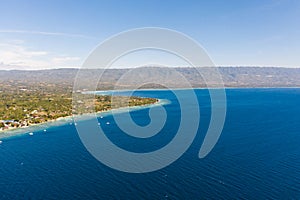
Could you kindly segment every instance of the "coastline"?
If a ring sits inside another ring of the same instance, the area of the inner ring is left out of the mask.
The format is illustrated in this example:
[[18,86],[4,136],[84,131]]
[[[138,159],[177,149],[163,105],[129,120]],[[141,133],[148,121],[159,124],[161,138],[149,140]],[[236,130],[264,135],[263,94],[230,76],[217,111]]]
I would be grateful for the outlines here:
[[168,100],[164,99],[157,99],[158,101],[152,104],[143,105],[139,106],[123,107],[108,110],[104,111],[100,111],[93,113],[87,113],[80,115],[74,115],[70,116],[62,117],[56,119],[41,123],[37,124],[32,124],[28,126],[24,127],[21,127],[10,129],[0,131],[0,141],[13,137],[16,137],[36,132],[40,132],[42,131],[47,132],[47,129],[54,127],[70,124],[68,125],[75,125],[74,118],[75,117],[80,117],[80,120],[87,120],[91,118],[92,117],[103,117],[114,114],[119,113],[127,112],[154,107],[156,106],[160,106],[165,105],[170,103]]
[[[242,87],[231,87],[226,86],[222,87],[209,87],[211,88],[204,87],[200,87],[182,88],[159,88],[147,89],[149,88],[141,89],[137,89],[133,91],[158,91],[175,90],[190,90],[194,89],[199,90],[211,90],[216,89],[214,90],[223,89],[300,89],[300,86],[294,86],[286,87],[288,86],[278,87],[266,87],[262,86],[258,87],[250,87],[252,86],[246,87],[248,86]],[[121,93],[126,92],[130,92],[133,90],[127,89],[123,89],[125,90],[107,90],[91,91],[87,91],[82,93],[89,94],[93,93],[92,94],[96,93],[98,95],[109,95],[113,93]]]
[[[74,115],[70,116],[62,117],[56,119],[41,123],[37,124],[31,124],[30,126],[14,128],[0,131],[0,140],[9,138],[28,134],[32,132],[36,132],[46,130],[51,127],[66,125],[67,124],[74,125]],[[152,107],[153,106],[165,105],[170,102],[166,99],[158,99],[158,101],[153,104],[150,104],[139,106],[123,107],[115,109],[111,109],[106,111],[101,111],[93,113],[88,113],[81,115],[79,115],[83,120],[90,119],[90,117],[99,117],[116,113],[122,113],[122,112],[138,110]],[[225,87],[223,88],[175,88],[170,90],[177,90],[198,89],[226,89],[282,89],[300,89],[300,87]],[[105,95],[109,94],[126,92],[130,92],[133,90],[103,90],[99,91],[88,91],[83,93],[96,93],[99,95]],[[135,91],[157,91],[169,90],[167,89],[163,89],[140,89]]]

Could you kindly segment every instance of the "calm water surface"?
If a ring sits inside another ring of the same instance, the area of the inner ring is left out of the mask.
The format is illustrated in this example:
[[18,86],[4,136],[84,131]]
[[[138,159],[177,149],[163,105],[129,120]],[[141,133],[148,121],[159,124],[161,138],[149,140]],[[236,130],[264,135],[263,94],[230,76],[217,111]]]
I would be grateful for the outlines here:
[[[217,144],[211,153],[204,159],[198,159],[198,152],[200,148],[210,120],[210,102],[208,90],[196,90],[201,112],[201,119],[197,136],[188,151],[177,161],[165,168],[158,171],[144,174],[132,174],[116,171],[100,163],[89,154],[82,144],[74,126],[69,124],[47,128],[47,132],[39,131],[32,136],[26,135],[4,139],[0,147],[0,199],[232,199],[236,198],[245,199],[300,199],[300,89],[227,89],[227,116],[223,132]],[[165,105],[168,114],[167,123],[160,133],[151,138],[145,139],[132,138],[122,132],[115,124],[112,117],[108,115],[98,121],[103,124],[109,120],[110,126],[102,125],[109,139],[119,146],[130,151],[139,152],[149,152],[159,149],[170,142],[177,130],[180,118],[180,108],[175,96],[169,91],[138,91],[136,95],[166,99],[170,100],[171,104]],[[132,111],[131,115],[138,125],[147,125],[150,121],[147,109]],[[190,105],[189,109],[195,109],[195,105]]]

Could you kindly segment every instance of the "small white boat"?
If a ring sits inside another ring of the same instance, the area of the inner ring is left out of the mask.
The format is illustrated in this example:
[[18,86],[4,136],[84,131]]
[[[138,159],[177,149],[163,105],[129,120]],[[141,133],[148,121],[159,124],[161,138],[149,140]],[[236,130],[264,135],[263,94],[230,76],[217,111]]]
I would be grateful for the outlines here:
[[104,116],[100,116],[101,120],[103,117]]
[[2,144],[4,142],[0,140],[0,144]]
[[31,135],[29,136],[33,136],[33,132],[31,132],[27,134]]
[[109,123],[111,122],[106,122],[107,125],[111,124]]
[[46,132],[48,130],[45,129],[42,131]]
[[97,124],[100,126],[100,123]]
[[75,126],[77,126],[77,123],[74,123]]

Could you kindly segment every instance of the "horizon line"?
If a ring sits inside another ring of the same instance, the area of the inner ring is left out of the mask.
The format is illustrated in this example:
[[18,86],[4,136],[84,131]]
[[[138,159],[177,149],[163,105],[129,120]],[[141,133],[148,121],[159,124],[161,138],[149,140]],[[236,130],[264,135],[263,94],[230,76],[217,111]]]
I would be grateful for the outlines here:
[[[72,67],[66,67],[50,68],[32,69],[0,69],[0,71],[37,71],[56,70],[60,70],[64,69],[75,70],[83,69],[90,70],[102,69],[119,70],[129,69],[140,68],[194,68],[194,67],[184,66],[167,67],[161,66],[142,66],[138,67],[133,67],[107,68],[90,68]],[[197,68],[209,68],[213,67],[222,68],[260,68],[285,69],[300,69],[300,65],[299,67],[293,67],[275,66],[246,66],[241,65],[237,66],[226,66],[219,65],[221,66],[212,66],[196,67]]]

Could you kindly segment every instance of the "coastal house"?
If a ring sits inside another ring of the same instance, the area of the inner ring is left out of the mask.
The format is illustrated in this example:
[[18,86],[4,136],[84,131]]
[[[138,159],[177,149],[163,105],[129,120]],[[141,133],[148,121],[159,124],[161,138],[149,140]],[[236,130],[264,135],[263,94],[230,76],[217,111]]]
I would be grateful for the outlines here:
[[2,130],[8,130],[9,128],[9,126],[5,124],[4,125],[1,129]]
[[30,113],[33,115],[38,113],[38,111],[36,110],[34,110]]

